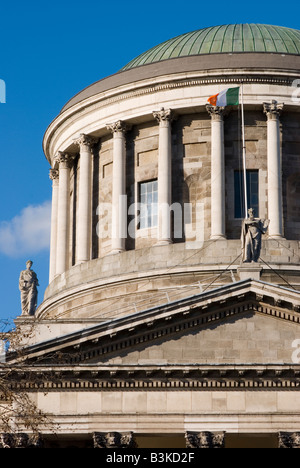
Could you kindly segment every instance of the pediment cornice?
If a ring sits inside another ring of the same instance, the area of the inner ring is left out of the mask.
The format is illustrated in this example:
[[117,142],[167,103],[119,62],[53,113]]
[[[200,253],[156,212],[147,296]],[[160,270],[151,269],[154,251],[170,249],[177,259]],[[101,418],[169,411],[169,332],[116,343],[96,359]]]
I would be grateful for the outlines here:
[[[300,292],[257,281],[246,280],[178,301],[153,308],[131,315],[112,320],[84,330],[26,348],[21,356],[28,361],[37,360],[50,363],[57,362],[75,363],[84,362],[113,355],[125,350],[131,350],[147,343],[151,344],[163,338],[167,339],[177,335],[200,329],[221,322],[250,313],[263,315],[292,323],[296,325],[300,325]],[[7,359],[12,360],[17,358],[17,354],[10,354]]]

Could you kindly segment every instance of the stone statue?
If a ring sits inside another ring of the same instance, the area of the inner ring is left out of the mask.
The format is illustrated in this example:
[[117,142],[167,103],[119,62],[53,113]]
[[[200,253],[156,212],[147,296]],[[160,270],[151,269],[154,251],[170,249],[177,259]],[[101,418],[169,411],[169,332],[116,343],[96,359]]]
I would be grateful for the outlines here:
[[19,282],[19,287],[21,294],[22,315],[26,315],[33,316],[35,312],[37,305],[37,297],[38,293],[37,288],[39,285],[36,273],[33,271],[31,269],[33,263],[30,259],[26,263],[26,270],[21,271]]
[[253,208],[249,208],[248,213],[249,217],[243,221],[242,228],[241,240],[242,244],[243,260],[244,263],[258,262],[260,255],[262,243],[262,234],[265,234],[267,232],[269,224],[269,220],[261,219],[254,217],[254,212]]

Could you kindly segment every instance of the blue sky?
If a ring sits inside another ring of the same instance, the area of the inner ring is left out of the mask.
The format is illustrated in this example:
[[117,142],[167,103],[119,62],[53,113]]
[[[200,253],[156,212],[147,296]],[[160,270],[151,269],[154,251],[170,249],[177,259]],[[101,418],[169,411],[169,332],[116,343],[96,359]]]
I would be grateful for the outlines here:
[[0,319],[15,318],[21,313],[18,285],[19,274],[28,259],[32,259],[40,281],[39,298],[41,303],[48,280],[48,272],[51,184],[48,176],[49,166],[42,152],[42,141],[45,130],[66,102],[75,94],[92,83],[116,72],[132,59],[146,50],[168,39],[183,33],[219,24],[252,22],[280,25],[300,29],[298,2],[289,2],[286,6],[272,1],[230,2],[212,2],[167,0],[135,1],[75,1],[53,0],[49,2],[17,0],[0,5],[0,80],[4,80],[6,85],[6,103],[0,103],[0,290],[1,296]]

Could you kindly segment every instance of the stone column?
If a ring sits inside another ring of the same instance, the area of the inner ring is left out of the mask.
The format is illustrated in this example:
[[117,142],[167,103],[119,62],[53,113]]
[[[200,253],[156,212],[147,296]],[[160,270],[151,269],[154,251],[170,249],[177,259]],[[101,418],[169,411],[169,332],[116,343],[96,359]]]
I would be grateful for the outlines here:
[[57,230],[57,243],[56,266],[56,274],[58,275],[63,273],[67,270],[68,266],[69,228],[69,221],[70,215],[69,211],[70,195],[70,165],[71,157],[67,154],[60,151],[57,160],[59,167],[59,178],[58,201]]
[[52,200],[51,223],[51,229],[50,252],[50,263],[49,280],[50,284],[52,282],[56,274],[56,265],[57,243],[57,227],[58,205],[59,179],[59,171],[51,168],[50,173],[50,178],[52,181]]
[[124,121],[119,121],[115,123],[107,125],[108,129],[113,132],[114,143],[113,148],[113,176],[112,199],[112,244],[111,253],[113,254],[125,251],[125,240],[127,236],[127,212],[126,189],[126,143],[125,134],[128,129]]
[[77,264],[85,262],[91,259],[91,248],[92,202],[92,147],[96,141],[96,140],[89,136],[82,133],[79,138],[74,142],[80,147],[80,169],[78,195],[78,204],[76,238],[76,262]]
[[216,432],[214,433],[206,431],[207,432],[186,432],[185,436],[186,440],[186,447],[190,449],[221,449],[225,448],[225,432]]
[[269,237],[274,238],[283,238],[283,221],[282,198],[282,169],[281,154],[280,131],[280,126],[279,117],[283,108],[283,104],[279,104],[274,100],[270,103],[263,103],[264,112],[267,116],[267,153],[268,175],[268,218],[270,219],[269,232]]
[[159,111],[153,112],[153,116],[159,122],[159,140],[158,163],[158,241],[157,245],[164,245],[172,243],[171,228],[171,213],[170,209],[172,202],[172,149],[171,130],[172,112],[170,108],[166,110],[163,108]]
[[282,449],[295,449],[293,448],[299,449],[300,447],[300,432],[289,433],[287,432],[281,432],[278,434],[279,442],[279,448]]
[[93,434],[94,448],[114,449],[127,448],[136,448],[136,445],[133,432],[123,433],[116,432],[102,433],[97,432]]
[[211,117],[211,239],[222,239],[226,238],[225,227],[225,160],[224,137],[224,120],[223,120],[225,109],[224,107],[215,107],[207,104],[206,108]]

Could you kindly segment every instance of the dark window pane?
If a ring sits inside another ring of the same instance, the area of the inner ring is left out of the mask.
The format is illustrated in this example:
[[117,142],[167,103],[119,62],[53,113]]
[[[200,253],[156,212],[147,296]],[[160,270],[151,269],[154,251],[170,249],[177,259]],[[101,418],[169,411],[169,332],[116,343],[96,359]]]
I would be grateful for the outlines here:
[[[246,170],[247,192],[247,199],[248,209],[253,208],[256,217],[259,217],[259,191],[258,170]],[[243,171],[235,171],[234,176],[235,207],[235,218],[237,219],[246,217],[245,211],[244,194],[244,175]]]

